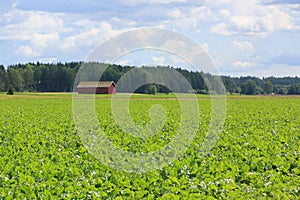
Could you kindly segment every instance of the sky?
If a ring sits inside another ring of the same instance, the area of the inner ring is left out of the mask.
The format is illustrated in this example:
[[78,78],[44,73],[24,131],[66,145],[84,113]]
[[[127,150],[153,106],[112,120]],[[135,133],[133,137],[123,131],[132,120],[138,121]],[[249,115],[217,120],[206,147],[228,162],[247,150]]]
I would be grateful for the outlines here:
[[[300,0],[294,0],[156,0],[112,0],[108,1],[88,0],[62,0],[58,1],[40,0],[8,0],[0,2],[0,64],[7,66],[11,64],[33,62],[54,63],[59,62],[84,61],[95,48],[116,35],[139,28],[154,27],[172,30],[184,35],[194,41],[206,51],[215,64],[220,74],[234,76],[255,76],[259,77],[276,76],[280,77],[287,76],[300,76]],[[115,63],[125,65],[169,65],[177,67],[188,67],[182,59],[164,52],[154,51],[142,51],[140,52],[133,52],[118,59]]]

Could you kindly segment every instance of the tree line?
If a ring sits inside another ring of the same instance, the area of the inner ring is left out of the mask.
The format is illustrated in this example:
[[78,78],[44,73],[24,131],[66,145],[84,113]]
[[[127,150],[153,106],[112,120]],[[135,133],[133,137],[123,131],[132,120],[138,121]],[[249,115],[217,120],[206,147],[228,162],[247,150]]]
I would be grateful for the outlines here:
[[[99,77],[93,77],[95,70],[106,68],[101,77],[100,81],[113,81],[117,83],[122,76],[131,70],[137,68],[132,66],[124,66],[113,64],[76,62],[49,64],[38,63],[32,63],[11,65],[6,68],[0,64],[0,92],[14,91],[19,92],[72,92],[77,73],[84,65],[91,67],[89,73],[91,74],[85,74],[91,82],[90,76],[95,81],[99,80]],[[274,77],[270,77],[261,79],[256,77],[246,76],[248,77],[238,77],[222,76],[220,77],[224,84],[225,88],[228,93],[237,93],[249,95],[262,94],[275,94],[288,95],[300,94],[300,77],[286,77],[282,78]],[[193,91],[183,91],[186,92],[193,92],[203,94],[208,94],[208,87],[204,78],[213,78],[216,76],[202,72],[189,71],[184,69],[167,66],[148,67],[144,66],[139,68],[139,76],[143,79],[151,80],[151,73],[155,74],[155,80],[160,81],[166,77],[167,69],[171,69],[181,74],[188,81],[191,86]],[[140,87],[136,88],[135,92],[152,94],[157,93],[167,93],[171,92],[169,88],[159,84],[147,84]],[[177,85],[176,79],[170,79],[169,82],[177,91],[181,91],[180,85]],[[132,84],[137,81],[134,76],[127,80],[126,84]],[[120,86],[120,90],[126,92],[126,86]],[[85,80],[84,75],[76,80]]]

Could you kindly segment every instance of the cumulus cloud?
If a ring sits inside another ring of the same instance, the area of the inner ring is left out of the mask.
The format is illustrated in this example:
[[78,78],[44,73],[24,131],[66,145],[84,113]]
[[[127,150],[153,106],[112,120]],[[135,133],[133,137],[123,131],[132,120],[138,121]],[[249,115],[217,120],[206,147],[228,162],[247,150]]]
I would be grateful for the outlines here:
[[54,63],[58,61],[59,60],[55,57],[40,57],[39,60],[41,63]]
[[187,17],[190,18],[202,21],[211,20],[214,16],[213,17],[213,12],[211,10],[208,6],[203,5],[201,6],[196,6],[188,9],[190,9],[190,14],[188,10],[186,12],[188,13]]
[[186,2],[186,0],[122,0],[122,3],[128,5],[135,6],[140,4],[153,3],[166,4],[173,3],[177,3]]
[[134,64],[132,60],[126,59],[125,60],[117,61],[116,64],[124,66],[133,65]]
[[218,66],[221,66],[222,70],[225,71],[235,71],[248,70],[262,65],[258,64],[262,62],[260,58],[256,55],[256,51],[255,47],[250,41],[244,40],[235,40],[231,42],[231,44],[226,48],[225,52],[221,52],[221,55],[219,55],[217,60],[219,61]]
[[42,34],[34,33],[36,34],[33,34],[31,39],[30,40],[32,45],[38,48],[44,48],[54,45],[52,44],[57,44],[59,41],[59,35],[58,33]]
[[[38,57],[37,59],[49,58],[47,54],[60,56],[74,53],[80,51],[84,52],[82,58],[83,58],[89,54],[88,48],[93,49],[103,41],[121,32],[123,30],[117,30],[113,28],[112,24],[107,22],[90,20],[86,19],[73,22],[67,25],[65,23],[65,14],[41,12],[42,11],[26,11],[14,9],[9,12],[4,13],[4,18],[0,19],[4,26],[0,26],[0,40],[18,42],[23,45],[15,47],[15,54],[20,57]],[[52,55],[50,60],[53,61]],[[116,21],[115,17],[112,21]],[[121,23],[120,20],[117,22]]]
[[267,4],[300,4],[298,0],[270,0],[265,3]]
[[106,39],[107,39],[114,36],[119,33],[121,32],[113,29],[112,25],[106,22],[98,22],[98,26],[94,27],[86,28],[79,33],[67,37],[63,40],[61,48],[66,49],[82,46],[88,47],[92,47],[94,48]]
[[188,48],[186,45],[187,44],[182,41],[173,40],[169,40],[165,42],[161,47],[163,49],[171,49],[175,52],[181,52],[179,51],[184,50]]
[[279,9],[275,7],[271,7],[267,9],[269,11],[263,11],[260,16],[232,16],[230,19],[231,24],[237,29],[246,33],[250,34],[264,32],[262,33],[267,33],[272,32],[278,30],[289,30],[293,28],[293,23],[290,16],[287,14],[279,10]]
[[66,31],[63,19],[58,15],[48,13],[40,12],[26,11],[16,10],[12,10],[12,11],[4,14],[3,26],[0,27],[0,40],[20,40],[18,41],[26,40],[32,40],[32,35],[37,34],[51,33],[54,34],[58,32]]
[[165,65],[165,63],[166,59],[164,57],[160,56],[161,57],[152,57],[152,61],[153,61],[155,65]]
[[18,47],[16,51],[16,53],[18,56],[25,57],[33,58],[34,57],[39,56],[38,52],[34,51],[31,47],[23,45],[19,47]]
[[207,53],[208,53],[208,44],[206,43],[204,43],[200,45],[203,50]]
[[224,23],[219,23],[217,24],[213,27],[211,28],[211,32],[217,34],[221,35],[228,36],[236,34],[236,32],[233,32],[229,30],[227,25]]
[[17,1],[13,3],[11,7],[12,9],[17,8],[15,7],[19,4],[18,3]]
[[206,0],[206,4],[210,5],[211,6],[221,6],[219,5],[223,6],[225,4],[226,5],[227,4],[231,4],[233,0]]
[[275,31],[282,30],[291,30],[296,28],[295,26],[293,17],[285,11],[282,7],[270,5],[267,6],[260,4],[258,0],[240,1],[235,0],[232,4],[228,9],[220,9],[217,18],[219,23],[216,24],[211,28],[211,32],[222,35],[226,36],[235,35],[264,36]]
[[227,18],[231,16],[231,14],[229,10],[225,9],[221,9],[219,12],[220,17],[223,18]]
[[248,41],[233,41],[231,45],[234,50],[241,53],[244,53],[246,57],[250,57],[255,51],[255,49],[252,43]]
[[173,10],[168,11],[168,16],[172,18],[178,18],[183,17],[183,16],[182,12],[178,9],[173,9],[175,10],[171,9]]
[[253,63],[244,61],[237,61],[233,63],[232,62],[233,67],[238,68],[250,68],[255,66],[257,64]]

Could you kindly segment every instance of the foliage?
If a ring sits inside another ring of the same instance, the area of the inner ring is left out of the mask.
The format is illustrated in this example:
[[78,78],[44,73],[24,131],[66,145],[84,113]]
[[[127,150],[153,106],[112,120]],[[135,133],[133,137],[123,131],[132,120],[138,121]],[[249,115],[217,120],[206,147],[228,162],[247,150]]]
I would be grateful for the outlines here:
[[23,78],[17,69],[11,68],[10,67],[7,71],[7,74],[9,82],[8,85],[12,86],[15,89],[13,90],[19,91],[23,91],[23,85],[24,81]]
[[[220,139],[209,155],[205,157],[200,155],[199,150],[207,130],[210,119],[210,100],[205,96],[199,96],[200,115],[201,119],[195,140],[189,149],[183,156],[167,167],[143,174],[127,173],[115,170],[100,163],[92,157],[83,145],[74,128],[71,109],[72,101],[69,95],[42,95],[25,94],[21,96],[0,96],[0,198],[11,199],[185,199],[297,199],[300,195],[300,159],[299,149],[300,117],[298,110],[300,103],[299,97],[258,97],[232,96],[227,103],[227,117]],[[126,150],[133,151],[152,151],[166,144],[173,138],[174,132],[180,125],[180,110],[178,104],[171,95],[133,95],[133,101],[130,101],[130,111],[133,118],[137,123],[146,124],[150,121],[147,110],[156,104],[160,104],[165,108],[168,118],[161,132],[145,142],[122,131],[114,121],[111,114],[110,95],[96,96],[96,107],[100,125],[114,144]]]
[[0,92],[3,92],[7,90],[7,75],[5,69],[3,65],[0,65]]
[[231,94],[233,94],[236,90],[237,86],[235,80],[229,77],[223,77],[223,81],[227,91]]
[[254,80],[250,80],[246,81],[246,82],[242,84],[241,89],[241,94],[252,95],[256,94],[257,93],[259,89]]
[[289,87],[285,86],[278,85],[274,85],[274,93],[282,95],[287,95],[288,93]]
[[12,86],[10,86],[8,90],[7,95],[13,95],[14,94],[14,90]]
[[297,95],[299,95],[300,93],[300,83],[292,85],[289,89],[288,94]]
[[263,88],[266,94],[270,94],[273,93],[274,88],[272,83],[270,83],[272,82],[268,80],[264,82],[264,84]]
[[[95,76],[101,71],[101,68],[107,67],[100,80],[107,81],[112,81],[117,82],[127,72],[135,68],[132,66],[124,66],[112,64],[96,63],[71,62],[69,63],[43,64],[38,62],[36,63],[32,63],[12,65],[8,66],[6,71],[3,65],[0,65],[0,92],[8,91],[8,85],[12,85],[16,91],[23,91],[28,92],[32,91],[41,92],[70,92],[73,90],[73,86],[78,84],[78,82],[74,83],[77,73],[81,66],[89,66],[90,70],[78,80],[86,80],[88,76],[90,80],[98,81],[100,77]],[[237,77],[222,76],[223,81],[226,89],[230,94],[235,93],[239,93],[243,84],[249,80],[253,80],[257,86],[257,90],[256,93],[263,94],[269,94],[273,92],[277,94],[287,94],[286,90],[290,90],[289,94],[293,93],[294,84],[300,84],[300,77],[286,77],[282,78],[270,77],[261,79],[256,77],[249,76],[236,78]],[[208,88],[204,80],[204,76],[209,79],[214,76],[207,73],[201,72],[190,71],[180,68],[176,68],[159,66],[154,69],[161,70],[169,69],[171,68],[182,74],[191,85],[195,93],[208,94]],[[157,93],[170,93],[169,89],[158,84],[153,84],[156,89]],[[146,91],[147,87],[145,86],[136,91],[138,93],[149,93],[150,90]],[[127,82],[127,83],[131,89],[132,82]],[[151,68],[143,66],[144,70]],[[271,85],[274,85],[273,90]],[[146,77],[150,75],[145,74]]]

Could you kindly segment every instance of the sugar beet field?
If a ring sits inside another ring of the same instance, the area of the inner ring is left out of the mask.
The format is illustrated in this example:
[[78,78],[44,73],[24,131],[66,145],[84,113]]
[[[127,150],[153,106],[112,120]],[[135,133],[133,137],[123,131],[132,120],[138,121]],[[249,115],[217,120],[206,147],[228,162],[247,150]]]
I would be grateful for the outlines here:
[[[93,156],[84,145],[75,128],[72,111],[72,94],[18,94],[11,96],[0,94],[0,199],[297,199],[300,195],[300,96],[228,96],[226,104],[226,117],[223,129],[217,142],[208,155],[203,156],[199,153],[199,149],[205,137],[210,119],[210,100],[208,96],[197,96],[200,110],[200,119],[195,138],[190,146],[184,154],[173,162],[162,168],[143,173],[125,172],[102,163]],[[111,110],[110,95],[96,96],[95,105],[99,125],[106,135],[118,148],[132,152],[148,152],[155,151],[169,144],[180,125],[180,112],[177,100],[167,95],[134,95],[130,101],[130,113],[135,123],[140,124],[147,124],[150,119],[148,109],[155,104],[160,104],[168,116],[161,130],[156,134],[144,141],[125,132],[115,123]]]

